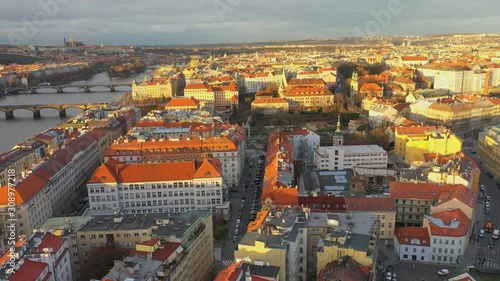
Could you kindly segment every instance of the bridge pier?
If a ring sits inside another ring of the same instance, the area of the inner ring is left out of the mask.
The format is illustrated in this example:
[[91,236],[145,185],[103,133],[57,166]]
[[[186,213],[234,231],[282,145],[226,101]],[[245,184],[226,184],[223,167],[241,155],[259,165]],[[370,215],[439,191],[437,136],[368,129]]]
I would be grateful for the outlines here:
[[13,119],[14,119],[14,112],[12,111],[9,111],[5,112],[6,119],[10,120]]
[[59,109],[59,117],[66,117],[67,116],[66,111],[65,109],[61,109],[60,111]]
[[62,87],[57,87],[56,89],[57,93],[64,93],[64,91]]
[[37,94],[37,92],[36,88],[31,88],[30,91],[31,94]]
[[33,117],[36,119],[40,119],[41,117],[41,111],[39,110],[35,110],[37,111],[33,111]]
[[110,92],[115,92],[116,90],[114,86],[110,86]]

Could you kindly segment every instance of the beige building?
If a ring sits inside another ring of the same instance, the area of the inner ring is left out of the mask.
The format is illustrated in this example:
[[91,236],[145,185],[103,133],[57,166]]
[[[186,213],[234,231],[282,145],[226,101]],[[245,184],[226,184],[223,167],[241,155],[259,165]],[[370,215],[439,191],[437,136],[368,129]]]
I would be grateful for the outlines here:
[[289,111],[289,102],[286,100],[282,98],[261,98],[254,100],[251,104],[251,110],[254,111],[262,111],[262,113],[267,114],[288,113]]
[[498,126],[487,127],[483,132],[479,133],[478,142],[478,146],[477,155],[481,161],[487,168],[492,173],[497,177],[500,177],[500,126],[496,125]]
[[38,159],[34,150],[24,149],[17,148],[4,153],[0,155],[0,186],[7,186],[9,183],[14,184],[17,180],[22,178],[27,174],[28,168],[35,164]]
[[[32,168],[31,172],[23,180],[16,183],[15,188],[15,197],[17,221],[16,235],[28,235],[38,228],[50,217],[61,215],[71,209],[72,205],[79,201],[77,190],[90,176],[92,171],[99,166],[101,159],[100,151],[107,149],[107,133],[100,129],[96,129],[69,142],[50,158]],[[9,189],[5,186],[0,188],[0,218],[4,218],[0,222],[0,231],[7,234],[9,211],[8,198],[13,198],[8,195]]]
[[138,84],[135,80],[132,83],[132,98],[135,100],[158,99],[169,98],[173,96],[172,84],[169,80],[165,79],[161,81],[144,81]]
[[396,207],[394,198],[384,197],[345,197],[346,207],[346,212],[358,213],[363,214],[370,214],[374,216],[380,222],[379,237],[381,239],[393,239],[394,235],[394,231],[396,226]]

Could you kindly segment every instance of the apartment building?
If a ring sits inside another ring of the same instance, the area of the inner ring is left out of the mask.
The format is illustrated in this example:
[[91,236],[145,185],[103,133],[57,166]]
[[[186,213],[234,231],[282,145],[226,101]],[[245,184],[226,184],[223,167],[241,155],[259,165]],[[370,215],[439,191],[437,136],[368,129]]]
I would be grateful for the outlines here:
[[480,160],[482,164],[484,164],[489,171],[497,176],[500,176],[500,126],[496,126],[486,127],[483,132],[479,132],[478,140],[477,155]]
[[136,243],[136,248],[129,256],[122,260],[115,260],[114,266],[106,276],[101,280],[118,281],[130,279],[139,280],[153,280],[157,279],[170,280],[182,280],[178,273],[185,271],[182,264],[176,264],[187,254],[180,243],[170,242],[163,242],[159,239],[152,239],[142,243]]
[[[190,210],[185,212],[176,214],[168,213],[138,214],[95,215],[92,221],[85,225],[77,234],[77,241],[83,280],[88,280],[90,276],[85,276],[86,270],[92,268],[99,259],[95,258],[108,246],[113,245],[131,253],[135,250],[142,252],[149,252],[154,249],[159,249],[164,245],[165,249],[169,243],[176,243],[181,246],[175,248],[177,254],[170,255],[162,265],[163,277],[167,280],[205,280],[211,275],[214,264],[214,254],[213,233],[212,210]],[[118,272],[114,271],[112,277],[117,277]],[[158,242],[163,243],[158,246]],[[155,257],[154,252],[151,257]]]
[[238,86],[233,82],[227,85],[211,86],[205,83],[189,83],[184,90],[184,96],[190,98],[194,98],[200,102],[201,107],[215,109],[232,109],[233,107],[238,105]]
[[275,266],[280,268],[279,280],[306,280],[307,264],[307,235],[306,214],[299,208],[282,208],[284,209],[268,210],[259,212],[255,221],[249,223],[247,230],[234,253],[236,262],[242,261],[250,263]]
[[220,161],[216,159],[185,162],[126,164],[121,163],[115,160],[110,160],[99,167],[87,183],[87,187],[89,199],[89,209],[94,210],[116,210],[120,209],[125,213],[158,213],[167,212],[176,213],[194,209],[213,209],[223,207],[223,183],[221,172]]
[[251,110],[254,111],[260,111],[264,114],[269,114],[288,113],[289,111],[289,103],[286,99],[282,98],[268,97],[264,97],[266,98],[259,98],[251,102]]
[[396,207],[394,198],[382,197],[345,197],[346,211],[347,213],[360,214],[372,214],[376,219],[376,220],[380,221],[379,236],[380,239],[393,239],[396,225]]
[[173,94],[173,88],[170,79],[162,79],[161,81],[157,80],[145,81],[137,83],[135,79],[132,83],[132,98],[135,100],[159,99],[170,98],[176,95]]
[[283,75],[276,75],[271,72],[260,72],[255,74],[247,73],[242,73],[238,78],[238,84],[240,87],[241,92],[246,93],[255,93],[263,89],[268,88],[266,87],[273,83],[278,85],[282,79]]
[[328,233],[318,242],[317,263],[317,269],[316,276],[318,276],[322,270],[326,268],[327,264],[332,261],[341,259],[347,256],[349,256],[364,266],[373,266],[373,258],[377,250],[376,236],[377,236],[379,223],[376,222],[375,217],[369,214],[326,214],[327,218],[327,225],[333,230]]
[[456,264],[462,262],[464,258],[466,249],[469,243],[472,231],[472,221],[459,209],[453,209],[425,216],[424,225],[429,231],[431,252],[430,255],[430,261],[440,263]]
[[170,100],[165,107],[165,110],[170,111],[195,111],[200,109],[200,105],[199,101],[192,97],[177,97]]
[[290,107],[293,110],[308,109],[313,109],[315,110],[321,108],[325,111],[331,109],[334,103],[334,94],[329,91],[325,86],[321,87],[307,86],[298,86],[296,87],[288,87],[281,96],[283,98],[289,101]]
[[71,266],[72,276],[74,281],[82,281],[80,266],[80,260],[78,252],[77,235],[78,231],[87,224],[93,220],[93,216],[74,216],[72,217],[53,217],[47,220],[40,228],[45,230],[49,233],[64,240],[68,244],[69,254]]
[[12,259],[9,251],[0,258],[0,280],[30,281],[49,280],[57,281],[62,280],[73,280],[71,266],[69,248],[68,244],[65,240],[44,231],[36,231],[28,238],[23,237],[15,243],[14,270],[12,270]]
[[[395,129],[395,133],[394,152],[400,157],[404,159],[406,156],[406,144],[411,141],[420,142],[426,142],[432,133],[438,130],[438,127],[434,126],[409,126],[411,127],[403,126],[396,126]],[[443,129],[440,128],[441,133]]]
[[412,183],[390,182],[390,197],[395,199],[397,212],[396,217],[397,226],[412,226],[419,227],[423,225],[425,216],[451,208],[462,208],[468,219],[474,219],[475,215],[474,211],[478,193],[469,189],[463,185],[427,183]]
[[117,142],[111,146],[105,155],[105,160],[114,159],[126,164],[145,163],[178,162],[193,161],[205,157],[209,155],[220,160],[221,164],[221,172],[225,183],[229,185],[235,185],[239,183],[240,175],[244,165],[246,152],[245,133],[242,128],[236,127],[216,137],[198,138],[157,139],[126,138]]
[[0,155],[0,186],[7,186],[10,178],[11,184],[16,183],[11,180],[23,178],[26,174],[29,168],[33,165],[40,159],[35,152],[35,150],[17,148],[6,152]]
[[431,244],[428,229],[424,227],[403,227],[396,229],[394,236],[394,249],[398,255],[400,260],[414,261],[429,262],[430,260],[431,249],[430,244]]
[[[38,228],[50,217],[60,215],[69,210],[72,204],[79,200],[77,190],[85,180],[91,176],[91,172],[100,165],[101,157],[100,151],[106,150],[108,144],[106,132],[100,129],[95,129],[68,142],[60,149],[42,162],[32,168],[25,178],[19,179],[15,186],[15,190],[17,225],[16,229],[17,235],[28,235]],[[2,186],[0,190],[0,217],[4,219],[0,225],[0,230],[6,234],[7,221],[10,217],[9,213],[8,190],[7,186]]]

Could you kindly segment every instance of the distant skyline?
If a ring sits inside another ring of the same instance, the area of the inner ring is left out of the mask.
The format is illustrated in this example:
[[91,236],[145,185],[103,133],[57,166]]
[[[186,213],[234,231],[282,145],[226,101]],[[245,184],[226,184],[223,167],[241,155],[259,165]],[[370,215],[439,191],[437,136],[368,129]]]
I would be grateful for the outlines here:
[[316,39],[370,35],[382,36],[405,35],[423,35],[457,33],[500,33],[500,16],[498,12],[498,0],[475,1],[465,0],[448,1],[444,0],[355,0],[339,2],[324,0],[299,1],[295,0],[251,0],[153,1],[142,2],[127,0],[88,0],[84,1],[70,0],[18,0],[1,3],[2,15],[0,22],[0,44],[61,45],[65,36],[68,40],[70,36],[89,45],[99,44],[112,45],[168,45],[201,44]]

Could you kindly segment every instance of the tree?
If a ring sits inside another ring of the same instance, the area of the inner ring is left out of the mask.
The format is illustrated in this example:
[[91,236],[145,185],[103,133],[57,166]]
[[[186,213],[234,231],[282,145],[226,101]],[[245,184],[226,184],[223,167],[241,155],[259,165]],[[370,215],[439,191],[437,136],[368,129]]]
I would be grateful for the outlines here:
[[214,239],[220,241],[224,240],[227,235],[228,231],[229,233],[229,228],[226,226],[217,226],[214,233]]
[[10,87],[18,87],[20,83],[19,82],[18,78],[16,76],[12,75],[11,75],[9,79],[9,82],[8,83]]

